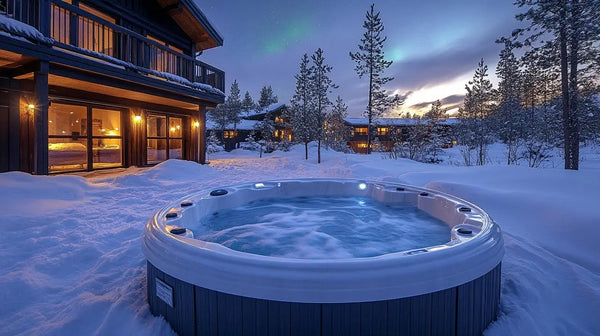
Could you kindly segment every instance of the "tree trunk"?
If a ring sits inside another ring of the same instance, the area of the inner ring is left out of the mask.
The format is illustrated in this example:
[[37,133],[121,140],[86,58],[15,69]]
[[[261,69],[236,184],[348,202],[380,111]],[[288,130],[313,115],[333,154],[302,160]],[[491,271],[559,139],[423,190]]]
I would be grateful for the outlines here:
[[565,169],[573,169],[572,165],[572,146],[571,141],[572,137],[571,130],[569,126],[571,117],[569,88],[568,65],[567,40],[567,33],[566,29],[567,21],[567,17],[566,0],[565,0],[561,11],[559,36],[560,42],[561,75],[562,110],[563,114],[564,151],[564,157]]
[[321,161],[321,141],[319,138],[318,143],[318,162],[320,165]]
[[308,142],[303,143],[305,144],[305,160],[308,160]]
[[579,35],[580,31],[579,22],[579,7],[578,0],[572,0],[572,29],[571,36],[570,69],[570,80],[569,84],[570,104],[570,113],[567,127],[568,126],[570,137],[570,146],[569,169],[578,170],[579,158],[579,142],[580,138],[579,131],[578,90],[578,65],[579,61],[578,57],[579,47]]

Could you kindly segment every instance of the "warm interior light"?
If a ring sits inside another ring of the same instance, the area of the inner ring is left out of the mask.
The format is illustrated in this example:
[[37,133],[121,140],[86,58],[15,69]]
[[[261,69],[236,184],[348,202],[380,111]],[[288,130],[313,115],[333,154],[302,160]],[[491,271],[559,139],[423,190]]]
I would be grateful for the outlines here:
[[141,122],[142,118],[140,115],[136,115],[134,118],[135,122]]
[[175,130],[175,127],[171,127],[170,130],[172,132],[176,131]]

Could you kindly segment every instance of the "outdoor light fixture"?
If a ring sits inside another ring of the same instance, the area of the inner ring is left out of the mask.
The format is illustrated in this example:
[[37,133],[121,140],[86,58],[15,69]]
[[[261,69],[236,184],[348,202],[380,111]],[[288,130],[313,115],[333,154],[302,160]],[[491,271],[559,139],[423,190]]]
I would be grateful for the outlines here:
[[194,128],[195,127],[199,127],[200,125],[201,124],[197,121],[193,123]]
[[28,107],[29,110],[34,110],[35,109],[35,105],[33,104],[29,104]]
[[134,118],[135,122],[137,123],[141,122],[142,118],[141,115],[136,115]]

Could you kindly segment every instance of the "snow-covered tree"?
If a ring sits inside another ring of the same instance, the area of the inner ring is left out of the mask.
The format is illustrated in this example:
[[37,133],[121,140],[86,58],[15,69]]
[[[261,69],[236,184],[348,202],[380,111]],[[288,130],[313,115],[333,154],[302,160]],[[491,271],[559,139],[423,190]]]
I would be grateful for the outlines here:
[[348,146],[347,142],[350,134],[350,128],[343,119],[347,117],[347,107],[340,96],[338,96],[330,112],[327,117],[325,130],[326,130],[325,138],[326,146],[337,151],[346,152],[348,151]]
[[240,115],[242,111],[242,102],[240,98],[240,92],[238,84],[235,79],[231,86],[229,95],[227,97],[224,105],[227,112],[227,117],[230,123],[234,125],[234,130],[238,129],[237,128],[237,124],[242,120]]
[[311,92],[312,100],[314,105],[313,120],[314,133],[318,143],[318,158],[317,162],[321,163],[321,143],[325,138],[325,130],[324,130],[328,109],[332,104],[332,103],[328,96],[332,89],[337,87],[329,77],[332,67],[326,64],[322,49],[320,47],[311,57],[313,64],[311,68],[309,80],[310,81],[309,86]]
[[382,116],[384,112],[393,107],[402,103],[404,101],[397,95],[392,95],[383,89],[383,85],[394,79],[391,77],[385,77],[383,73],[393,62],[384,60],[384,54],[383,47],[387,37],[383,37],[382,34],[384,27],[380,17],[380,12],[375,12],[374,7],[373,3],[366,15],[366,19],[363,24],[365,31],[359,45],[359,51],[355,53],[349,52],[350,58],[356,62],[355,70],[360,78],[366,77],[369,81],[368,102],[364,115],[368,118],[367,147],[367,153],[370,153],[372,124],[374,120]]
[[496,70],[496,74],[499,79],[497,94],[498,100],[498,105],[492,119],[495,123],[493,126],[501,139],[507,147],[507,164],[516,164],[519,158],[519,151],[524,140],[524,122],[523,113],[521,102],[521,74],[519,68],[519,64],[513,52],[515,46],[511,40],[504,38],[500,38],[496,43],[504,43],[504,47],[500,53],[499,61]]
[[516,30],[512,35],[524,37],[524,45],[533,48],[545,48],[555,53],[558,57],[560,68],[561,92],[561,105],[563,125],[564,151],[565,169],[577,170],[579,165],[579,155],[580,127],[579,123],[581,102],[579,89],[582,77],[592,72],[598,73],[598,59],[600,59],[600,4],[599,0],[518,0],[514,3],[519,7],[525,7],[526,11],[516,16],[518,20],[528,22],[529,26],[525,28]]
[[257,151],[259,150],[260,146],[259,142],[257,140],[257,136],[256,131],[252,130],[246,138],[245,140],[245,144],[243,148],[248,150]]
[[226,127],[230,124],[230,121],[227,109],[226,110],[225,104],[218,104],[215,108],[208,110],[207,116],[209,120],[213,121],[215,124],[217,129],[221,131],[221,137],[223,137],[224,131]]
[[534,49],[525,53],[520,60],[522,71],[522,94],[524,134],[523,157],[527,160],[529,167],[538,167],[546,161],[550,159],[555,147],[562,146],[562,115],[558,113],[560,100],[553,97],[560,96],[560,81],[554,56],[551,51],[547,51],[540,49]]
[[253,100],[249,92],[247,91],[246,90],[244,97],[241,104],[242,106],[242,111],[245,112],[250,111],[256,109],[256,105]]
[[[459,131],[458,135],[462,145],[466,146],[463,152],[466,164],[471,162],[470,156],[472,151],[475,151],[476,157],[475,161],[477,165],[485,165],[487,158],[487,146],[493,140],[488,118],[493,108],[493,91],[491,81],[488,79],[487,68],[482,58],[476,70],[473,78],[465,87],[467,93],[465,97],[464,104],[459,111],[459,116],[461,120],[458,127]],[[468,153],[469,159],[467,162],[466,157]]]
[[262,140],[264,141],[266,147],[266,151],[269,152],[273,150],[274,146],[273,147],[274,134],[275,128],[274,123],[269,113],[267,113],[264,118],[264,119],[257,123],[254,128],[256,132],[260,132]]
[[312,77],[312,68],[309,64],[309,58],[306,53],[301,57],[300,69],[299,73],[294,76],[296,80],[296,87],[295,92],[291,100],[291,106],[288,118],[290,120],[292,131],[296,140],[305,144],[305,159],[308,160],[308,143],[315,139],[315,130],[312,124],[314,124],[314,101],[312,95],[311,79]]
[[424,116],[428,123],[428,138],[426,152],[424,157],[424,161],[434,163],[439,163],[439,155],[442,149],[442,144],[448,141],[445,127],[441,124],[446,118],[446,110],[442,108],[442,103],[438,98],[432,105],[430,110]]
[[274,104],[278,102],[278,97],[274,95],[273,90],[271,86],[263,86],[260,92],[260,96],[258,104],[260,109],[267,107],[272,104]]
[[210,154],[222,151],[224,150],[222,143],[218,137],[217,138],[216,132],[212,131],[211,131],[209,136],[207,140],[207,153],[211,153]]

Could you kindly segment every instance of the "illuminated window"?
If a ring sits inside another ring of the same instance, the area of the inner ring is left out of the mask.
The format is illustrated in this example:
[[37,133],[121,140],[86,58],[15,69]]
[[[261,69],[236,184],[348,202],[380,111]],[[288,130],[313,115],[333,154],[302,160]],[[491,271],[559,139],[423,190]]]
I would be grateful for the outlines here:
[[147,164],[154,164],[170,159],[179,159],[183,158],[183,140],[182,136],[183,132],[182,118],[172,117],[153,113],[148,115],[146,123],[147,133]]
[[[90,18],[78,15],[77,18],[77,27],[72,27],[77,29],[77,37],[76,46],[82,48],[112,56],[114,55],[114,33],[113,29],[105,25]],[[73,44],[76,42],[71,40],[71,12],[52,3],[51,22],[51,37],[58,42],[66,44]],[[92,15],[114,24],[117,21],[112,17],[84,4],[79,3],[78,7]],[[70,0],[64,2],[71,4]]]
[[48,107],[48,155],[50,172],[60,172],[93,169],[122,166],[122,152],[121,111],[108,109],[94,108],[84,105],[53,103]]
[[[177,73],[178,56],[166,50],[154,45],[150,45],[150,69],[162,72],[167,72],[175,74]],[[175,51],[179,53],[183,53],[182,50],[172,46],[169,46],[164,42],[160,40],[149,35],[145,36],[151,40],[159,44]]]
[[356,127],[354,131],[356,135],[367,135],[368,131],[368,128],[364,127]]
[[284,120],[280,117],[276,117],[275,120],[276,123],[284,123]]
[[378,127],[377,130],[377,135],[383,136],[388,134],[389,130],[387,127]]
[[224,133],[224,138],[228,139],[232,139],[237,137],[238,136],[238,132],[237,131],[229,130],[225,130]]

